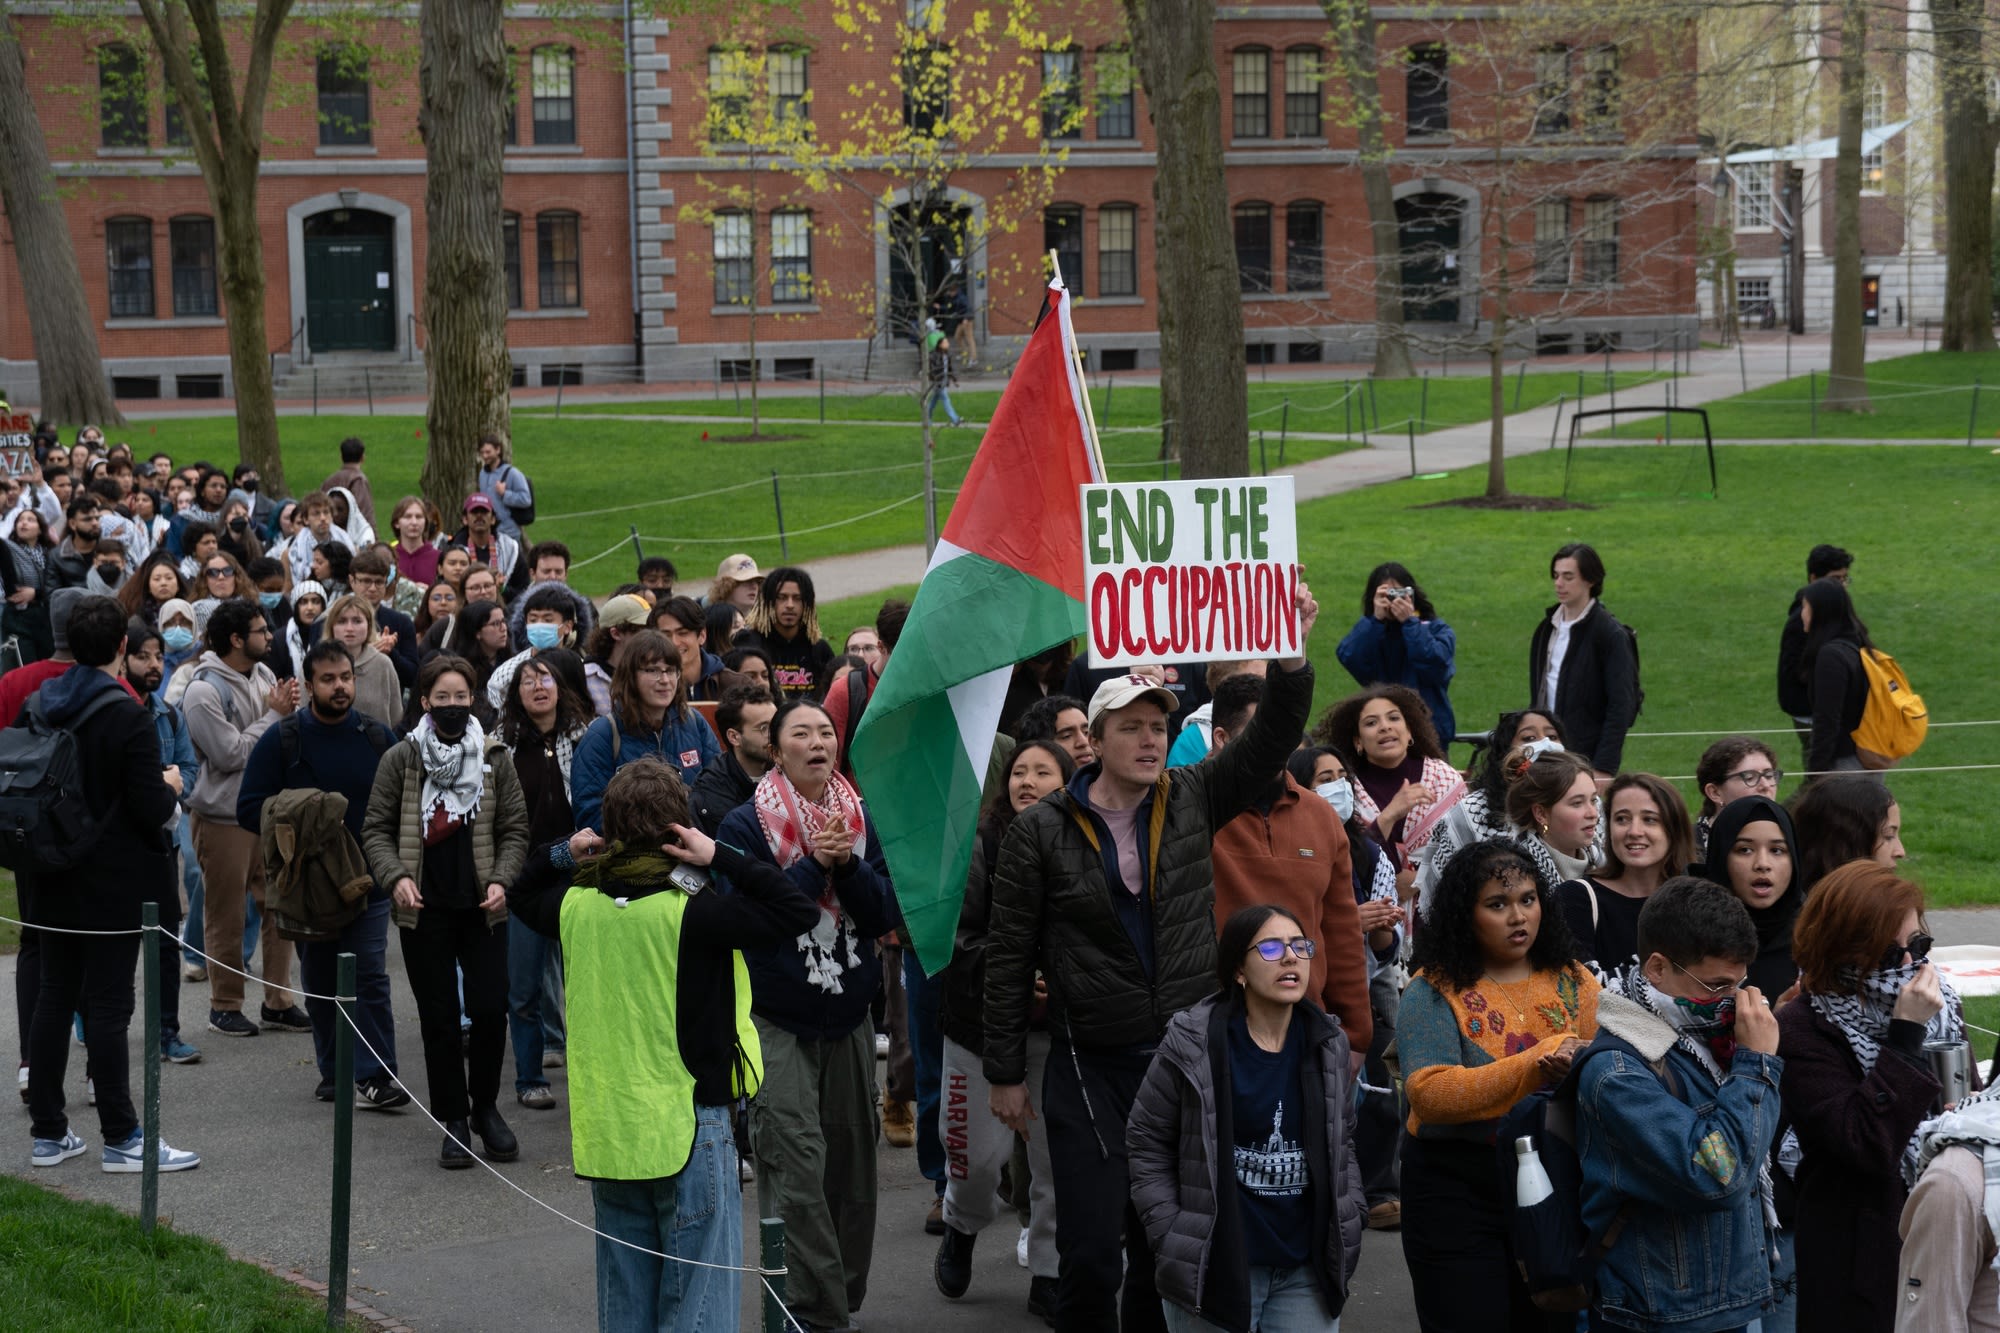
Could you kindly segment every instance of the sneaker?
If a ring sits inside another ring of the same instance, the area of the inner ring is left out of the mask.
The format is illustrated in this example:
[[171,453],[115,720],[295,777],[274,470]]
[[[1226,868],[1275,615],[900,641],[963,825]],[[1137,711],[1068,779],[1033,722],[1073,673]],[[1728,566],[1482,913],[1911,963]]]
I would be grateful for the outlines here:
[[334,1099],[334,1081],[330,1076],[320,1080],[316,1087],[314,1095],[316,1100],[323,1102],[331,1103]]
[[566,1067],[566,1055],[562,1049],[546,1049],[541,1062],[543,1070],[561,1068]]
[[557,1103],[551,1087],[545,1085],[535,1085],[517,1093],[517,1100],[524,1107],[537,1110],[553,1110]]
[[[102,1172],[117,1174],[142,1172],[144,1164],[144,1140],[142,1131],[135,1131],[129,1140],[122,1144],[105,1146],[101,1163]],[[164,1173],[192,1169],[200,1165],[200,1157],[192,1152],[173,1149],[163,1140],[158,1145],[158,1169]]]
[[887,1033],[878,1032],[875,1036],[875,1053],[877,1058],[886,1059],[890,1052],[890,1039]]
[[162,1057],[170,1063],[179,1064],[190,1064],[199,1062],[201,1058],[199,1050],[190,1045],[176,1035],[162,1040]]
[[66,1131],[61,1140],[34,1138],[32,1146],[31,1162],[34,1167],[54,1167],[85,1152],[88,1144],[73,1132]]
[[95,1089],[94,1078],[87,1077],[86,1082],[87,1088],[86,1093],[87,1105],[94,1108],[97,1104],[97,1095]]
[[86,1039],[83,1022],[80,1014],[73,1016],[73,1027],[76,1044],[80,1046],[86,1046]]
[[744,1185],[754,1184],[756,1180],[756,1173],[753,1161],[747,1157],[739,1157],[739,1182]]
[[1020,1229],[1015,1252],[1018,1266],[1024,1269],[1029,1267],[1028,1249],[1029,1245],[1029,1228],[1025,1227]]
[[198,963],[190,962],[184,962],[181,969],[182,980],[189,982],[205,982],[209,979],[206,968]]
[[233,1011],[211,1011],[208,1022],[208,1030],[229,1037],[255,1037],[261,1031],[257,1025],[252,1023],[239,1012]]
[[894,1099],[885,1091],[881,1103],[881,1117],[883,1137],[892,1147],[909,1148],[916,1144],[916,1127],[914,1114],[911,1104]]
[[18,1069],[18,1082],[21,1101],[25,1104],[29,1099],[29,1069],[27,1063],[21,1063]]
[[311,1020],[304,1010],[295,1005],[280,1010],[260,1005],[260,1019],[263,1027],[295,1032],[311,1032]]
[[356,1093],[363,1107],[385,1111],[395,1110],[410,1104],[411,1098],[385,1071],[356,1082]]

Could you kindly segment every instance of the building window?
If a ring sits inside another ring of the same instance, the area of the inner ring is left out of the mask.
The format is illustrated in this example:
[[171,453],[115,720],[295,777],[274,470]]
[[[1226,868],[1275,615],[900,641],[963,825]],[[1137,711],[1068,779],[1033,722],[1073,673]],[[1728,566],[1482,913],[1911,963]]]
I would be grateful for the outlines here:
[[771,218],[772,297],[774,304],[805,303],[812,299],[812,265],[810,213],[790,210],[773,212]]
[[[1878,78],[1871,78],[1864,89],[1862,119],[1864,131],[1880,130],[1887,122],[1887,97],[1885,84]],[[1863,192],[1878,193],[1883,191],[1886,178],[1886,162],[1884,150],[1879,146],[1874,151],[1862,153],[1862,187]]]
[[[192,137],[183,117],[178,97],[170,82],[163,90],[165,141],[168,147],[192,147]],[[205,109],[212,109],[208,93],[207,77],[198,52],[192,52],[191,56]]]
[[1106,48],[1098,53],[1096,64],[1096,137],[1100,140],[1121,140],[1136,138],[1135,89],[1137,81],[1130,51],[1123,48]]
[[1239,139],[1262,139],[1270,136],[1269,52],[1265,47],[1239,49],[1232,56],[1233,94],[1233,135]]
[[1736,281],[1736,295],[1738,310],[1744,314],[1761,314],[1764,308],[1770,305],[1772,298],[1772,280],[1768,277],[1751,278],[1739,277]]
[[1596,137],[1616,137],[1620,131],[1620,93],[1619,52],[1615,46],[1604,45],[1592,48],[1584,55],[1584,124],[1587,131]]
[[1753,163],[1733,175],[1736,186],[1734,227],[1738,230],[1759,230],[1771,228],[1773,220],[1773,189],[1770,167]]
[[1054,250],[1064,287],[1074,296],[1083,295],[1083,210],[1077,206],[1061,205],[1044,209],[1043,253]]
[[1042,136],[1049,140],[1081,139],[1083,119],[1082,58],[1079,49],[1045,51],[1041,53],[1042,90],[1041,97]]
[[948,132],[950,115],[951,53],[948,47],[936,44],[909,50],[902,57],[900,75],[903,125],[914,133],[941,136]]
[[773,48],[767,55],[767,83],[773,121],[780,122],[804,118],[806,97],[809,85],[808,74],[808,54],[803,48]]
[[108,271],[109,313],[114,318],[152,317],[155,313],[152,227],[148,218],[122,217],[108,220],[105,226]]
[[138,52],[127,44],[109,44],[98,49],[99,107],[102,146],[110,148],[143,148],[149,145],[145,65]]
[[1323,214],[1321,204],[1303,200],[1288,205],[1286,211],[1286,287],[1289,292],[1316,292],[1324,289],[1323,259]]
[[708,131],[712,142],[744,142],[750,135],[750,106],[747,54],[740,48],[711,48],[708,53]]
[[713,215],[713,259],[715,278],[715,305],[720,306],[748,305],[754,297],[752,219],[747,211],[729,210]]
[[536,219],[539,304],[544,309],[581,307],[580,218],[575,212],[554,211],[539,214]]
[[1447,135],[1450,131],[1448,65],[1448,52],[1444,44],[1430,43],[1409,48],[1405,75],[1407,135],[1411,137]]
[[1616,284],[1619,274],[1618,204],[1616,198],[1600,198],[1587,199],[1584,204],[1582,236],[1582,282],[1595,285]]
[[519,213],[507,212],[502,217],[503,249],[503,264],[506,286],[507,309],[516,310],[524,309],[524,297],[520,227],[521,220]]
[[572,145],[576,143],[576,108],[574,92],[575,55],[569,47],[536,47],[531,53],[531,115],[535,145]]
[[172,269],[173,312],[175,316],[198,317],[218,314],[215,233],[213,219],[203,216],[175,218],[170,221],[170,250]]
[[1566,197],[1540,200],[1536,203],[1534,214],[1533,281],[1536,286],[1568,286],[1570,271],[1570,227],[1571,201]]
[[364,146],[372,143],[367,54],[362,48],[353,46],[325,47],[318,54],[316,77],[320,146]]
[[1113,204],[1100,207],[1098,228],[1099,250],[1099,295],[1105,297],[1137,295],[1136,266],[1136,208],[1130,205]]
[[1237,205],[1233,214],[1233,235],[1239,274],[1240,290],[1246,293],[1269,293],[1272,289],[1272,210],[1267,203],[1245,203]]
[[1322,84],[1324,80],[1319,47],[1294,47],[1285,52],[1285,135],[1290,139],[1318,139],[1322,137]]
[[1535,55],[1535,76],[1533,94],[1533,132],[1537,137],[1567,134],[1571,125],[1569,62],[1571,50],[1565,46],[1554,46],[1537,51]]

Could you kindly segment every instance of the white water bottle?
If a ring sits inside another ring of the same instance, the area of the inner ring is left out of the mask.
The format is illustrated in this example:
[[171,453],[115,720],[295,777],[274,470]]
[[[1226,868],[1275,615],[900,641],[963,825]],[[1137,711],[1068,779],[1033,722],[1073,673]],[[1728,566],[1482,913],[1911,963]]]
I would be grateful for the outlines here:
[[1531,1138],[1523,1136],[1516,1139],[1517,1167],[1516,1184],[1517,1206],[1524,1208],[1532,1207],[1549,1198],[1554,1190]]

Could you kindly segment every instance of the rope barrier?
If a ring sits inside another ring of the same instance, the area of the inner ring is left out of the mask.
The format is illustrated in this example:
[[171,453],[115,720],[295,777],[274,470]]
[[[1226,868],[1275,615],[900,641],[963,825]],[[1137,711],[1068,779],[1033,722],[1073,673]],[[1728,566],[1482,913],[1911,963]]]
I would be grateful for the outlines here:
[[[1854,776],[1871,776],[1886,778],[1892,774],[1899,776],[1906,774],[1995,770],[2000,768],[2000,763],[1899,767],[1888,770],[1826,770],[1789,773],[1785,775],[1804,778]],[[1697,774],[1683,775],[1660,775],[1665,781],[1684,782],[1697,780]]]
[[754,543],[771,542],[852,525],[922,500],[924,494],[920,492],[876,509],[841,520],[815,526],[762,535],[720,538],[670,537],[640,534],[640,540],[668,544],[714,544],[747,546]]
[[[1753,736],[1768,735],[1786,736],[1796,734],[1793,728],[1746,728],[1742,729],[1714,729],[1687,731],[1627,732],[1627,739],[1644,738],[1684,738],[1689,737],[1743,735]],[[1933,729],[2000,725],[2000,719],[1932,722],[1928,725]]]
[[597,555],[572,563],[569,567],[572,571],[586,567],[621,551],[628,543],[626,539],[622,539]]

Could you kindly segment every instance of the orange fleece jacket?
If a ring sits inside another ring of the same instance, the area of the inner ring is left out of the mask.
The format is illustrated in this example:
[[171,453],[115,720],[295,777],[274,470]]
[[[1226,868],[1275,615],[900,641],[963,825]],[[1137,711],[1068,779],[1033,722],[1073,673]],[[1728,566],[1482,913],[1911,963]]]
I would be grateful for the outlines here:
[[1268,816],[1253,805],[1217,832],[1212,848],[1215,888],[1215,918],[1218,931],[1237,909],[1260,904],[1276,904],[1295,914],[1317,946],[1307,992],[1342,1023],[1353,1052],[1366,1053],[1372,1036],[1364,937],[1360,929],[1347,835],[1329,803],[1285,774],[1283,788]]

